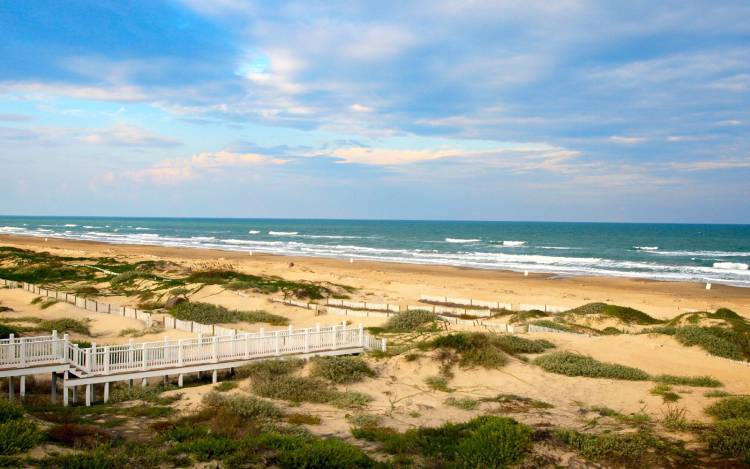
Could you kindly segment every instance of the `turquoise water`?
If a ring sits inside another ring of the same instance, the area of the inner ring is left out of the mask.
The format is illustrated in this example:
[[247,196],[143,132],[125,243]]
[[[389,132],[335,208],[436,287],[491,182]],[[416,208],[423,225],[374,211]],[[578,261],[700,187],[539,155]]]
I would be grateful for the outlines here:
[[0,217],[0,233],[136,244],[210,248],[226,250],[310,256],[364,259],[575,275],[625,276],[669,280],[707,281],[750,287],[750,225],[617,224],[603,223],[411,221],[292,220],[268,219],[203,219],[64,217]]

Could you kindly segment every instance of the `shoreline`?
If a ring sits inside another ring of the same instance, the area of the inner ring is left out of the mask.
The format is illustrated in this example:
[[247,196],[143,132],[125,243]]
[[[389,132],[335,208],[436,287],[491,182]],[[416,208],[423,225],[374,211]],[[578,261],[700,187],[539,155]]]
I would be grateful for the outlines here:
[[520,272],[439,265],[428,265],[366,260],[358,260],[352,263],[346,260],[320,257],[287,256],[276,254],[238,252],[196,247],[170,247],[50,238],[45,243],[44,238],[2,234],[0,244],[22,248],[49,251],[59,255],[78,256],[121,256],[144,259],[161,259],[196,264],[208,262],[230,262],[242,271],[291,279],[351,285],[359,290],[355,296],[368,301],[381,300],[405,304],[418,302],[420,294],[454,296],[475,299],[513,303],[558,305],[571,308],[592,302],[614,303],[639,309],[667,318],[691,310],[714,310],[720,307],[728,307],[750,318],[750,289],[718,284],[707,291],[703,283],[600,276],[560,276],[556,274],[531,273],[527,276]]

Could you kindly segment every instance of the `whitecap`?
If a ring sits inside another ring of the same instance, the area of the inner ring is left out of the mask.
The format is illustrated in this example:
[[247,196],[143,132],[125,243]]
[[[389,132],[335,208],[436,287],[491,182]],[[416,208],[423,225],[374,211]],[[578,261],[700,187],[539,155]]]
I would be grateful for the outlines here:
[[641,251],[655,251],[659,250],[659,247],[657,246],[633,246],[634,249]]
[[258,234],[261,232],[258,230],[249,230],[248,233],[251,234]]
[[507,240],[502,242],[502,245],[506,247],[519,247],[524,245],[527,243],[524,241],[507,241]]
[[268,234],[274,236],[294,236],[298,235],[298,232],[294,231],[295,232],[274,231],[269,231]]
[[727,262],[714,262],[713,267],[717,269],[738,270],[748,270],[749,266],[745,263]]
[[76,227],[79,225],[75,224],[65,224],[64,227]]
[[481,241],[480,239],[471,239],[451,238],[445,238],[444,242],[451,243],[475,243]]

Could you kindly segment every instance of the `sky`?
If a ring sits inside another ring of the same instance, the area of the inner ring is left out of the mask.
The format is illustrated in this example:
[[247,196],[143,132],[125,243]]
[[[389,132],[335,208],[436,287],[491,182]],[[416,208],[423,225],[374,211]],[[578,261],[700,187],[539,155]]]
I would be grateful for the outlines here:
[[454,1],[263,1],[221,0],[148,1],[6,0],[0,3],[0,214],[55,215],[513,220],[722,223],[750,223],[750,1],[699,1],[476,0]]

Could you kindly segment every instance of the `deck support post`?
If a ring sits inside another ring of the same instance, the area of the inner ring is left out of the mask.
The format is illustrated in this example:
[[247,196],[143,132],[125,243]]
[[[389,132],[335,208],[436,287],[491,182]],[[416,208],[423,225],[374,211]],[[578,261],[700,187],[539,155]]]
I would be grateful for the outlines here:
[[77,386],[73,386],[72,389],[72,401],[74,404],[77,403]]
[[22,401],[25,398],[26,390],[26,376],[20,376],[19,382],[19,394]]
[[57,397],[57,375],[54,371],[51,375],[51,402],[55,404]]
[[85,405],[90,408],[92,401],[92,390],[93,386],[90,384],[86,385],[85,386]]
[[212,384],[217,384],[218,378],[218,374],[217,370],[213,370],[212,375]]
[[14,397],[13,377],[8,377],[9,391],[9,401],[13,401]]
[[183,375],[181,372],[178,376],[178,387],[183,387]]
[[141,383],[141,387],[144,388],[147,386],[147,378],[143,377]]
[[105,382],[104,385],[103,399],[104,403],[107,403],[109,399],[110,382]]

